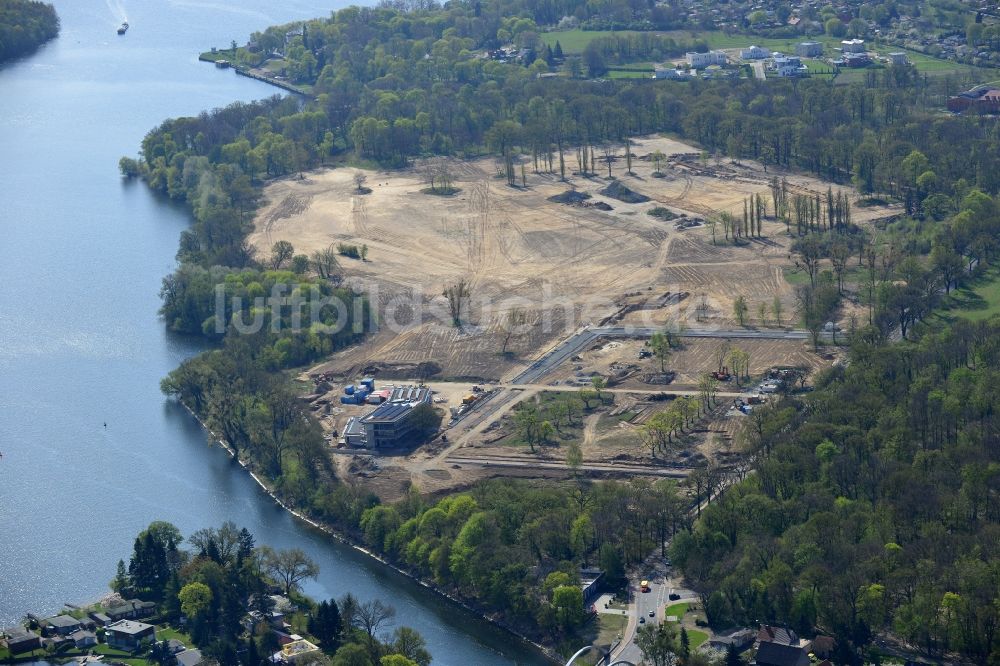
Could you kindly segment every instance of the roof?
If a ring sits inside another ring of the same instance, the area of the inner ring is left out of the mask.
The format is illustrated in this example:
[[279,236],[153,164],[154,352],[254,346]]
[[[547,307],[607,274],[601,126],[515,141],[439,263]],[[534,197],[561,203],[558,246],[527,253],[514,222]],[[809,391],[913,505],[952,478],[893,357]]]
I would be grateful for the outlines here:
[[355,417],[350,417],[342,433],[344,436],[353,435],[363,435],[365,431],[359,419]]
[[135,635],[154,629],[153,625],[137,621],[129,620],[121,620],[109,626],[107,630],[122,634]]
[[811,663],[808,654],[804,648],[773,642],[761,642],[756,655],[756,663],[760,666],[807,666]]
[[412,409],[412,405],[407,402],[386,402],[381,405],[370,413],[362,418],[363,423],[384,423],[393,422],[398,420]]
[[190,649],[177,653],[175,657],[179,666],[196,666],[201,663],[203,659],[201,651],[197,649]]
[[89,631],[80,629],[76,631],[69,635],[70,638],[77,642],[84,639],[88,638],[88,637],[96,639],[96,633]]
[[294,640],[284,645],[281,651],[284,656],[287,657],[298,655],[318,650],[317,646],[306,640],[302,639],[298,640]]
[[69,615],[58,615],[45,619],[46,623],[53,627],[62,628],[69,628],[81,625],[81,621],[76,618]]
[[788,645],[793,645],[798,643],[798,637],[794,631],[790,629],[765,624],[760,627],[757,638],[762,642],[773,642]]
[[4,632],[8,637],[7,641],[8,645],[13,644],[19,644],[25,642],[36,640],[40,637],[32,631],[17,627],[13,628],[5,629]]

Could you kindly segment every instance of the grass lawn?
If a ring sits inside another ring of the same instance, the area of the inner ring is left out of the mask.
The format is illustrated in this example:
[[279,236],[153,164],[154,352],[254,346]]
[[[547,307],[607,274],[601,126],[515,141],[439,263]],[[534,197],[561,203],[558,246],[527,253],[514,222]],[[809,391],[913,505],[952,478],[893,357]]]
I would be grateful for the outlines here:
[[707,641],[709,637],[708,633],[699,630],[689,629],[688,628],[687,633],[689,640],[690,649],[694,650]]
[[[802,41],[816,41],[824,44],[824,57],[833,57],[838,53],[832,49],[840,46],[841,39],[825,35],[787,39],[735,34],[728,35],[720,31],[695,31],[680,30],[651,33],[671,37],[680,42],[704,41],[711,49],[733,49],[755,45],[792,54],[796,44]],[[871,50],[881,55],[891,52],[904,52],[919,72],[934,75],[953,73],[986,72],[981,68],[938,58],[897,46],[876,44],[869,41],[868,45]],[[558,40],[565,54],[580,54],[588,43],[597,37],[612,34],[627,35],[636,31],[604,32],[577,30],[547,32],[541,35],[543,41],[552,48]],[[841,82],[863,81],[865,69],[842,69],[836,81]],[[827,63],[807,60],[806,64],[810,69],[825,72],[832,67]]]
[[614,643],[624,631],[627,624],[627,617],[622,615],[605,614],[598,614],[598,624],[599,628],[596,643],[601,645]]
[[1000,270],[994,268],[989,270],[980,277],[957,290],[953,290],[941,315],[945,319],[963,318],[974,321],[984,320],[1000,313]]
[[133,657],[131,653],[125,651],[112,648],[106,644],[100,644],[92,648],[94,653],[103,655],[115,658],[112,660],[130,665],[131,666],[148,666],[149,662],[146,659]]
[[610,68],[606,76],[611,79],[641,78],[646,79],[651,79],[653,74],[653,70],[643,71],[621,70]]
[[680,618],[687,612],[689,604],[687,601],[671,605],[665,607],[664,614],[665,617],[670,616],[676,616]]
[[156,633],[159,640],[177,640],[184,644],[185,646],[189,648],[194,644],[188,634],[170,627],[158,628]]
[[575,29],[573,30],[542,33],[541,35],[542,41],[553,48],[558,40],[565,54],[580,54],[589,42],[600,36],[638,34],[637,31],[587,31]]

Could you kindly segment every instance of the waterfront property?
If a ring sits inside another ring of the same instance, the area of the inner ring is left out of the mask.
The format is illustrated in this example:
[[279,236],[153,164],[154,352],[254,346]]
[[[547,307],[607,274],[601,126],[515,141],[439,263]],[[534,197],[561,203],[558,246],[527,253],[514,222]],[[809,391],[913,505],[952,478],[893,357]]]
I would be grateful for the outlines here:
[[106,628],[106,637],[108,645],[112,647],[129,651],[136,649],[146,640],[155,641],[155,626],[132,620],[120,620]]
[[68,636],[81,629],[82,627],[81,621],[69,615],[58,615],[45,619],[44,624],[50,633],[62,636]]
[[371,412],[359,418],[350,419],[344,429],[343,436],[346,444],[353,447],[376,448],[392,448],[405,444],[407,439],[417,427],[413,417],[417,406],[431,403],[432,395],[427,387],[405,386],[395,386],[391,391],[386,400]]
[[112,623],[125,619],[139,619],[152,616],[155,613],[156,607],[155,603],[136,599],[131,599],[106,609],[103,614],[109,618]]
[[7,648],[11,655],[18,655],[30,652],[41,647],[41,639],[38,634],[22,627],[11,627],[3,630],[4,635]]

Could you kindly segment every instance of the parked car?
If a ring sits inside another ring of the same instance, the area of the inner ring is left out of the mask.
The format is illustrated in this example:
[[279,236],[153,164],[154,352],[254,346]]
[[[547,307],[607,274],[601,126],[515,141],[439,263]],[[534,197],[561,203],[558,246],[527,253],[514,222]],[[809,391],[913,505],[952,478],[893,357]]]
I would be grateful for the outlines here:
[[645,617],[640,617],[639,622],[641,624],[645,624],[646,620]]
[[675,593],[669,593],[668,597],[670,601],[675,601],[680,599],[681,598],[679,594]]
[[648,614],[650,618],[655,617],[655,610],[650,610]]

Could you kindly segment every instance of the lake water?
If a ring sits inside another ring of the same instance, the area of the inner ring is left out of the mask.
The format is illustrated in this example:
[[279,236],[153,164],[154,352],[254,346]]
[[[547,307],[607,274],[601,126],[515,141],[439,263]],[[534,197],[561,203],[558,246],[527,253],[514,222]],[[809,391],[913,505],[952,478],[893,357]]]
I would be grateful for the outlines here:
[[[272,95],[278,90],[197,61],[197,53],[212,45],[223,46],[273,24],[327,14],[334,6],[314,1],[216,0],[149,0],[142,2],[54,1],[62,21],[62,35],[33,56],[0,68],[0,441],[0,627],[12,624],[26,612],[54,613],[66,602],[90,601],[105,593],[119,557],[127,559],[135,535],[152,520],[169,520],[186,533],[231,519],[274,548],[301,547],[321,564],[321,577],[305,584],[305,592],[319,599],[351,592],[363,599],[379,598],[397,607],[399,620],[423,633],[437,665],[544,663],[533,651],[384,567],[304,526],[276,507],[218,447],[210,447],[200,425],[159,393],[159,380],[199,348],[192,341],[169,335],[157,317],[159,281],[173,268],[179,232],[190,222],[185,210],[153,196],[143,184],[124,182],[116,171],[119,156],[136,154],[143,135],[165,118]],[[117,36],[114,29],[127,17],[131,27],[124,37]]]

